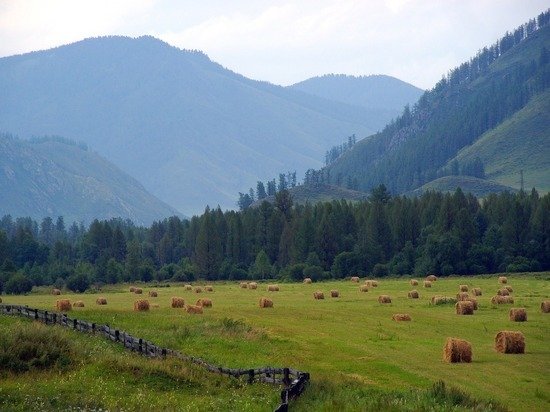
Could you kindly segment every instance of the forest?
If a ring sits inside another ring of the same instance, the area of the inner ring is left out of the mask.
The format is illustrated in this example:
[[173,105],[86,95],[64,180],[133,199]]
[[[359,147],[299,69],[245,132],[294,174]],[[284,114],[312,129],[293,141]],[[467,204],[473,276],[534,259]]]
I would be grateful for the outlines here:
[[417,198],[392,195],[382,184],[371,191],[368,201],[359,202],[336,201],[295,206],[288,190],[279,191],[273,204],[266,202],[242,211],[225,211],[207,208],[202,215],[186,220],[174,217],[153,223],[150,227],[140,227],[127,220],[93,221],[89,226],[73,223],[67,227],[62,216],[56,219],[46,218],[39,223],[29,218],[3,217],[0,221],[0,291],[7,293],[26,293],[34,286],[53,285],[79,291],[124,281],[174,281],[259,279],[300,280],[307,276],[317,280],[358,275],[382,276],[432,273],[440,275],[550,270],[550,193],[542,196],[534,189],[530,192],[492,194],[481,200],[458,189],[453,193],[429,192]]

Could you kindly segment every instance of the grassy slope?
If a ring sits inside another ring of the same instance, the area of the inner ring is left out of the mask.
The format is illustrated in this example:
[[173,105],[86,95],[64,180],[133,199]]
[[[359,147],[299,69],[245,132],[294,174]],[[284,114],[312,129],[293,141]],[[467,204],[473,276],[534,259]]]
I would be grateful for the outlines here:
[[473,144],[461,150],[456,157],[460,163],[473,160],[478,157],[484,162],[487,178],[518,189],[520,188],[520,170],[524,170],[524,182],[527,189],[535,187],[544,193],[550,191],[550,90],[534,98],[521,110],[495,128],[485,133]]
[[[320,202],[345,199],[351,201],[357,201],[366,199],[369,195],[366,193],[357,191],[337,186],[322,184],[324,185],[310,186],[301,185],[289,190],[292,196],[293,202],[296,204],[304,204],[307,202],[314,204]],[[270,202],[274,202],[275,198],[274,196],[268,196],[265,200]],[[262,202],[258,201],[253,205],[258,205]]]
[[[421,300],[410,300],[405,296],[410,289],[407,279],[381,280],[379,288],[360,294],[357,284],[341,281],[309,285],[297,284],[282,284],[280,292],[272,294],[275,304],[273,309],[261,310],[256,306],[259,297],[267,294],[263,285],[257,290],[243,290],[236,284],[216,284],[214,293],[208,294],[215,305],[202,316],[189,316],[181,311],[168,308],[170,296],[181,296],[191,303],[199,296],[180,287],[159,290],[159,298],[149,298],[160,304],[160,308],[138,314],[131,311],[135,296],[117,287],[111,292],[104,292],[110,304],[102,308],[93,304],[97,295],[78,295],[87,305],[73,312],[83,318],[111,324],[158,343],[232,367],[247,367],[265,365],[287,365],[313,373],[312,387],[297,404],[299,410],[353,410],[369,401],[372,390],[394,391],[428,387],[440,378],[482,399],[494,399],[513,410],[542,410],[550,408],[550,385],[547,378],[547,366],[550,361],[550,316],[541,313],[539,307],[541,300],[550,296],[549,273],[537,276],[511,276],[509,284],[514,287],[515,307],[526,307],[529,321],[525,323],[512,323],[507,319],[510,305],[492,306],[489,302],[498,287],[496,276],[441,279],[430,290],[420,288]],[[480,299],[480,308],[474,316],[457,316],[452,306],[429,306],[430,297],[437,294],[455,296],[459,284],[482,287],[484,294]],[[498,354],[493,350],[493,339],[498,330],[521,330],[526,336],[527,354],[515,356]],[[473,344],[474,360],[471,364],[447,364],[441,361],[443,342],[450,336],[466,339]],[[3,297],[5,303],[22,303],[44,308],[52,308],[55,296],[34,294],[29,296]],[[327,291],[339,288],[342,298],[316,301],[311,297],[314,290]],[[414,320],[409,323],[398,323],[391,320],[392,313],[409,313]],[[377,299],[378,294],[389,294],[394,299],[391,305],[379,305]],[[408,408],[397,403],[393,408],[415,410],[410,404]],[[73,300],[77,295],[66,295]],[[6,384],[0,380],[0,388]]]
[[464,192],[473,194],[477,197],[484,197],[491,193],[497,193],[505,191],[514,191],[513,188],[495,182],[468,176],[446,176],[437,179],[425,184],[419,188],[405,194],[407,195],[414,196],[419,196],[428,190],[432,190],[446,192],[454,192],[459,186]]

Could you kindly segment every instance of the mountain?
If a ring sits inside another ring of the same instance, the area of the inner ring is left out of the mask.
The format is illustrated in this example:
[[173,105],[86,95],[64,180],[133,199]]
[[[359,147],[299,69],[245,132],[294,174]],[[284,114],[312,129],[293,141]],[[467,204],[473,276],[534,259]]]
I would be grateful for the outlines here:
[[339,74],[331,74],[318,77],[314,77],[288,87],[289,88],[332,100],[367,108],[386,109],[392,118],[400,114],[406,104],[412,105],[422,96],[423,90],[396,78],[384,75],[354,76]]
[[0,59],[0,128],[26,138],[35,135],[61,135],[83,142],[144,184],[147,190],[188,215],[203,210],[206,204],[235,207],[238,191],[289,170],[304,171],[309,168],[321,166],[325,150],[353,133],[364,136],[382,128],[391,117],[386,108],[365,108],[333,101],[299,91],[249,79],[224,68],[200,52],[181,50],[149,36],[133,38],[115,36],[89,39],[57,48]]
[[507,191],[512,193],[518,191],[510,187],[491,181],[469,176],[446,176],[433,180],[410,192],[404,193],[408,196],[420,196],[428,191],[448,192],[453,193],[459,186],[463,192],[470,193],[479,198],[483,198],[492,193],[499,193]]
[[[314,204],[320,202],[343,199],[349,201],[358,201],[368,199],[368,194],[366,193],[344,188],[336,185],[318,184],[320,185],[299,185],[288,190],[291,195],[294,204],[303,204],[307,203]],[[252,207],[259,206],[263,201],[267,201],[271,203],[275,202],[275,196],[268,196],[262,200],[258,200],[252,204]]]
[[82,146],[60,138],[45,138],[26,141],[5,135],[0,135],[0,193],[0,216],[10,214],[15,217],[28,216],[38,219],[48,216],[52,217],[63,216],[66,222],[81,221],[88,223],[95,219],[108,219],[116,217],[128,218],[137,224],[149,224],[153,221],[175,215],[180,215],[177,211],[148,193],[140,183],[97,154]]
[[451,71],[431,90],[425,93],[411,109],[406,108],[402,115],[379,132],[358,142],[323,171],[321,175],[330,177],[325,182],[354,182],[353,188],[366,192],[382,183],[394,193],[406,193],[444,176],[459,175],[491,179],[516,188],[520,186],[519,172],[522,168],[528,186],[548,190],[550,176],[550,120],[549,116],[550,92],[550,10],[503,37],[492,46],[483,48],[475,57]]

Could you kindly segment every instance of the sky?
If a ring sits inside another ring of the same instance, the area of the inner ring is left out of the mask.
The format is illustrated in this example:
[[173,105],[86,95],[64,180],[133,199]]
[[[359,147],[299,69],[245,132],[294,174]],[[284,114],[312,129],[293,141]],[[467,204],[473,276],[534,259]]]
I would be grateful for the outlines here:
[[125,35],[129,36],[152,35],[182,49],[197,49],[204,52],[213,60],[232,70],[251,78],[288,86],[310,77],[331,73],[358,75],[385,74],[394,76],[425,89],[431,88],[448,71],[471,57],[482,47],[491,44],[504,34],[548,8],[548,0],[278,0],[0,0],[0,57],[50,48],[87,38],[105,35]]

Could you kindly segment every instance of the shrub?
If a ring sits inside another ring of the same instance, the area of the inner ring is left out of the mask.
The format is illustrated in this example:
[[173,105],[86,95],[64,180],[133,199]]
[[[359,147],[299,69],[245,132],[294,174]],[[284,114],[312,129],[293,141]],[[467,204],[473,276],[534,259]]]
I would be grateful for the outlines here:
[[378,264],[375,265],[372,271],[373,276],[376,277],[384,277],[388,275],[388,269],[387,265],[378,263]]
[[322,279],[324,277],[323,275],[323,271],[322,267],[318,266],[308,266],[303,269],[303,275],[308,278],[310,278],[314,281],[318,281]]
[[83,273],[76,273],[68,278],[66,284],[67,288],[74,292],[82,293],[88,289],[90,282],[87,275]]
[[17,273],[10,278],[6,283],[5,290],[7,294],[22,294],[27,293],[31,291],[33,286],[31,280],[21,273]]

